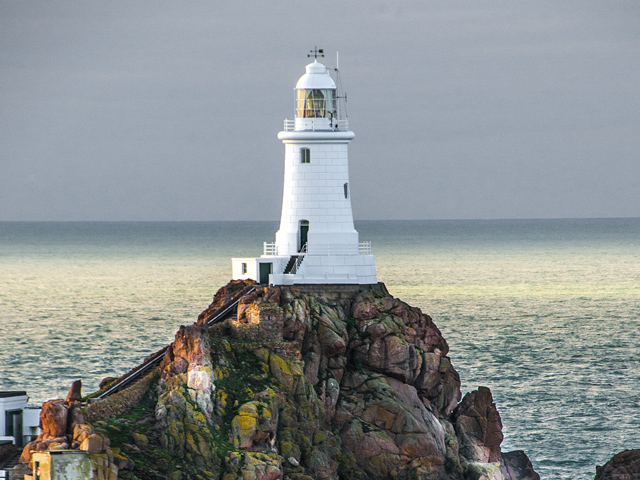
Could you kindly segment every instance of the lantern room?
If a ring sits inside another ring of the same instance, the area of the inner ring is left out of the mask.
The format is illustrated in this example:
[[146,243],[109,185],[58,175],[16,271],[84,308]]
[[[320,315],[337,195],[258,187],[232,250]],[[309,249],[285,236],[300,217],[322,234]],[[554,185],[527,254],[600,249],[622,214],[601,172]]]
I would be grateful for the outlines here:
[[306,66],[306,72],[298,81],[295,88],[295,130],[332,130],[337,128],[338,122],[338,115],[336,97],[336,86],[326,67],[316,61]]

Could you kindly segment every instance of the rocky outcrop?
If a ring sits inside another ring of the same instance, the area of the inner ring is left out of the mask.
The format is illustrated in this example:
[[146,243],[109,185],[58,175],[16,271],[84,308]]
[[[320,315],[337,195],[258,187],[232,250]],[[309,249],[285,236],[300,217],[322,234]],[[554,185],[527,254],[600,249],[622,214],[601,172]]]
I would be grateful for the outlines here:
[[80,400],[76,399],[77,395],[76,393],[80,387],[80,381],[75,381],[72,386],[66,400],[58,399],[48,401],[43,404],[40,416],[40,432],[37,439],[29,443],[24,448],[20,460],[22,462],[28,462],[30,458],[30,451],[46,451],[52,449],[68,449],[73,441],[72,436],[69,435],[70,430],[72,432],[76,425],[84,423],[81,411],[79,410]]
[[634,450],[625,450],[615,455],[603,466],[597,466],[595,480],[630,480],[640,478],[640,449]]
[[[156,415],[164,424],[162,444],[184,453],[194,463],[208,464],[214,478],[371,479],[379,478],[533,480],[520,454],[502,456],[500,445],[503,437],[500,417],[489,390],[483,386],[461,398],[459,377],[448,356],[449,346],[430,317],[388,294],[383,286],[355,291],[285,287],[261,288],[241,300],[236,318],[210,328],[211,373],[201,391],[184,376],[189,372],[202,370],[206,340],[202,330],[181,329],[165,360]],[[198,434],[220,439],[220,432],[226,437],[229,454],[220,456],[220,448],[204,448],[199,441],[188,442],[188,433],[196,423]],[[198,406],[197,396],[212,391],[213,405],[200,405],[201,420],[194,411],[180,417],[166,413],[174,410],[187,411]],[[231,297],[228,286],[219,293],[224,298]],[[216,309],[224,302],[213,298]],[[210,460],[217,450],[219,462]]]
[[119,478],[130,480],[153,478],[179,480],[330,480],[345,479],[490,480],[533,480],[537,478],[523,452],[502,453],[502,424],[489,388],[482,387],[461,399],[460,379],[448,355],[449,347],[431,317],[388,294],[384,285],[360,287],[260,287],[240,299],[235,317],[209,327],[205,323],[231,299],[251,289],[251,282],[233,282],[219,291],[196,324],[180,328],[155,373],[116,395],[121,399],[132,399],[133,405],[108,405],[110,398],[90,406],[85,413],[95,427],[88,426],[72,411],[77,394],[70,394],[67,402],[54,401],[46,408],[52,424],[46,431],[64,433],[69,448],[109,447],[91,435],[110,436],[114,461],[120,468]]
[[519,450],[501,454],[501,464],[500,469],[505,480],[540,480],[540,476],[535,472],[529,459],[523,451]]
[[467,461],[477,463],[500,463],[501,453],[500,445],[503,439],[501,419],[489,389],[481,386],[478,390],[466,394],[462,401],[453,412],[453,420],[459,443],[459,452]]

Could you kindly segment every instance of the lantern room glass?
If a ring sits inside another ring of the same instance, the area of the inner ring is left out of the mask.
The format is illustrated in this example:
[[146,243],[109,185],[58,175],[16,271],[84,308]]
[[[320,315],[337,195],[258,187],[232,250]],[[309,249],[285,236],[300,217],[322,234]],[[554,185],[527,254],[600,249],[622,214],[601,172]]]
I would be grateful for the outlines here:
[[296,91],[296,118],[333,118],[337,116],[335,97],[335,90],[331,89],[302,89]]

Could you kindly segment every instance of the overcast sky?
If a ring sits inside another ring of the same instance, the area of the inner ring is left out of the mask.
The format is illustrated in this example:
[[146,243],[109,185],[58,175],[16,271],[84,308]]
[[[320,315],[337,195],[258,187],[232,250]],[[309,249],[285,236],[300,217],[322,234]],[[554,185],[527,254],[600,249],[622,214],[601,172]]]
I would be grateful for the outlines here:
[[293,87],[304,71],[307,51],[317,45],[327,53],[324,63],[333,69],[339,51],[341,80],[348,95],[349,124],[357,136],[350,146],[350,178],[355,219],[455,219],[484,218],[640,217],[640,1],[625,1],[304,1],[48,1],[0,0],[0,220],[279,220],[282,194],[284,147],[276,136],[286,118],[293,118]]

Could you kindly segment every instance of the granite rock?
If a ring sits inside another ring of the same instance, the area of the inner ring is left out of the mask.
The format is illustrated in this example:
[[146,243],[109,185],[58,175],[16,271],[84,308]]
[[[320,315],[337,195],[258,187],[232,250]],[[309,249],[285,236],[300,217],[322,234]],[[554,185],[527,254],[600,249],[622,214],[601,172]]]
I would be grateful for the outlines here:
[[596,471],[595,480],[631,480],[640,479],[640,448],[633,450],[625,450],[613,456],[605,465],[596,467]]
[[540,480],[540,477],[534,470],[530,460],[523,451],[518,450],[516,451],[502,453],[500,469],[505,480]]
[[485,387],[480,387],[475,391],[467,393],[461,402],[453,412],[453,419],[459,442],[459,449],[461,454],[470,461],[484,463],[500,462],[501,454],[500,445],[503,439],[501,419],[489,389]]

